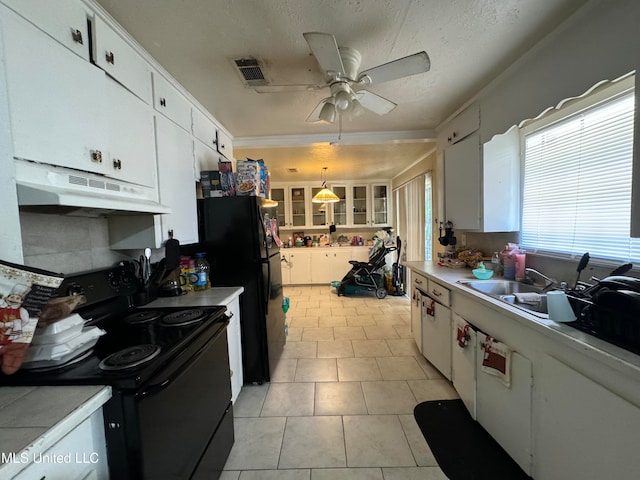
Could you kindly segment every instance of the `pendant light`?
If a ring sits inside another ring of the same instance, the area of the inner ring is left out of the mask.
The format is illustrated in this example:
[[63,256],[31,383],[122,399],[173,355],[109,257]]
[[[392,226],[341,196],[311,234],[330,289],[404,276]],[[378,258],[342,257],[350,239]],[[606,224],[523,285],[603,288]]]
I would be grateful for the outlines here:
[[[340,198],[336,195],[329,189],[326,186],[326,179],[322,183],[322,188],[312,199],[312,203],[335,203],[340,201]],[[323,177],[323,172],[327,170],[328,167],[323,167],[323,171],[321,173],[321,181]]]

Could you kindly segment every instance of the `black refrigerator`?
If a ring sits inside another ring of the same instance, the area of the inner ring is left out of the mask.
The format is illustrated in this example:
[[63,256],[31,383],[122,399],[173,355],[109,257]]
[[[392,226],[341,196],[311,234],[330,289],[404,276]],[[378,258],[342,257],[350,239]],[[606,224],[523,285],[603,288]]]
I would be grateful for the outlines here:
[[282,280],[280,250],[271,231],[270,217],[273,212],[262,206],[262,197],[246,196],[207,198],[199,200],[199,224],[201,244],[211,265],[210,277],[212,286],[244,286],[244,293],[240,298],[242,347],[245,384],[261,384],[270,379],[281,356],[286,341],[284,312],[282,308]]

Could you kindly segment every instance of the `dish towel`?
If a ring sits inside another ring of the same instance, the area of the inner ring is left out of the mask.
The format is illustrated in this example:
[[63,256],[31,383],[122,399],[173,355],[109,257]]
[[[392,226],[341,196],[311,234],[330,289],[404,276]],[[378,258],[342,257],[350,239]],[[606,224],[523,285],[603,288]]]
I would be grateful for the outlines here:
[[508,388],[510,388],[511,382],[511,374],[510,369],[512,349],[488,335],[487,334],[482,344],[484,352],[481,369],[487,373],[495,376]]

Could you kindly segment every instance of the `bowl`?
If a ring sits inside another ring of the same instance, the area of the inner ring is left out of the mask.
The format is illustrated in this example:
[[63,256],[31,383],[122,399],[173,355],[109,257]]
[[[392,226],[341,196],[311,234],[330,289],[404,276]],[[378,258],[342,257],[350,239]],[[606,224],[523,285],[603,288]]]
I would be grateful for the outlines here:
[[493,270],[483,269],[473,269],[472,272],[475,277],[481,280],[483,280],[490,279],[493,275]]

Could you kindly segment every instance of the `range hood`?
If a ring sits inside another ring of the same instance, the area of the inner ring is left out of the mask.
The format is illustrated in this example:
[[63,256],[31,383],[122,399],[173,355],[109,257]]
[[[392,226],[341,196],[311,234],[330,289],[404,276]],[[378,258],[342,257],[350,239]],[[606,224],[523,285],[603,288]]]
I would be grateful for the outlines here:
[[171,209],[157,202],[157,189],[130,183],[86,172],[16,159],[15,170],[18,200],[18,205],[32,211],[72,215],[93,216],[144,214],[162,214],[171,213]]

